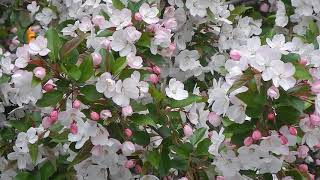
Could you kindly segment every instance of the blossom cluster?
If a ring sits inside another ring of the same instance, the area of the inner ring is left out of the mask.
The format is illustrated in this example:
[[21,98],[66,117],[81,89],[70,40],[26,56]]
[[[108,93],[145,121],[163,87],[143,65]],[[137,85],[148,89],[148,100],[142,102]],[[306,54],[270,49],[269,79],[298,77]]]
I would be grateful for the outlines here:
[[83,180],[96,179],[127,180],[135,179],[148,180],[189,180],[206,179],[229,180],[266,179],[282,180],[315,179],[320,176],[320,0],[167,0],[51,0],[25,1],[15,0],[0,5],[0,68],[0,179],[78,179]]

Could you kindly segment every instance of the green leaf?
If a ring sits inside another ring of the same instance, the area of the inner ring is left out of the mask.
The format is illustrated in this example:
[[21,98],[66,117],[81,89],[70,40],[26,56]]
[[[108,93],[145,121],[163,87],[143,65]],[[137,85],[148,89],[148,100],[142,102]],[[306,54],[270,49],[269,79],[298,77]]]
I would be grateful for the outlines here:
[[71,49],[71,52],[67,54],[62,57],[62,61],[67,64],[70,64],[75,65],[77,62],[79,57],[79,53],[77,49],[73,49],[72,51]]
[[104,30],[98,33],[96,37],[107,37],[112,36],[113,33],[114,32],[107,29],[105,30]]
[[166,96],[153,85],[150,85],[149,88],[149,92],[155,101],[158,102],[162,101],[165,97]]
[[46,36],[48,43],[48,49],[50,49],[49,56],[52,61],[56,62],[59,58],[59,49],[60,49],[62,44],[61,43],[60,38],[58,33],[55,29],[51,28],[49,28],[46,32]]
[[127,66],[127,62],[126,57],[120,57],[113,63],[115,64],[112,64],[111,70],[112,74],[116,76],[117,75]]
[[299,62],[300,58],[301,59],[299,54],[294,53],[290,53],[286,55],[282,55],[281,60],[285,62],[291,62],[291,63],[295,62]]
[[76,80],[79,80],[81,76],[81,72],[79,68],[74,64],[69,64],[71,65],[67,66],[67,71],[68,77],[69,75],[72,79]]
[[303,80],[312,80],[312,77],[309,72],[307,68],[304,66],[296,63],[295,65],[294,63],[295,67],[295,71],[296,69],[294,76],[296,79]]
[[165,176],[169,171],[170,167],[170,164],[169,151],[167,147],[163,147],[160,155],[159,169],[159,173],[161,177]]
[[148,126],[146,125],[156,126],[156,124],[152,118],[148,115],[133,114],[130,118],[134,124],[136,124],[138,126]]
[[76,48],[77,48],[82,41],[85,40],[86,36],[86,34],[82,33],[80,35],[66,42],[62,47],[60,51],[60,57],[62,58],[71,52]]
[[115,8],[120,10],[126,7],[125,6],[120,0],[112,0],[112,4],[114,8],[115,6]]
[[32,161],[34,165],[36,163],[38,155],[38,146],[35,142],[35,144],[30,144],[28,145],[29,149],[29,153]]
[[36,102],[37,106],[42,107],[55,106],[63,97],[63,93],[59,91],[53,91],[45,93],[44,93],[42,98]]
[[91,156],[91,153],[90,152],[93,146],[90,141],[85,141],[87,142],[83,145],[78,153],[71,163],[70,162],[68,169],[73,168],[73,166],[81,162]]
[[236,17],[239,16],[248,10],[252,8],[253,7],[247,7],[244,5],[240,5],[242,6],[238,6],[235,8],[230,13],[230,17],[229,15],[228,20],[232,21],[233,22]]
[[80,66],[79,68],[81,72],[81,76],[79,80],[80,82],[84,82],[91,78],[94,74],[93,62],[92,61],[91,56],[87,56],[83,61]]
[[198,155],[206,155],[210,154],[208,152],[209,147],[212,143],[210,139],[207,138],[198,143],[195,153]]
[[238,124],[236,123],[231,125],[227,127],[226,128],[224,132],[227,133],[238,134],[247,133],[251,132],[254,128],[255,127],[253,123],[251,122],[245,122],[242,124]]
[[247,84],[250,80],[254,78],[254,75],[252,71],[250,70],[246,71],[245,72],[242,76],[241,74],[241,77],[239,79],[234,82],[232,86],[228,91],[228,92],[232,92],[237,89]]
[[188,166],[188,160],[179,158],[174,158],[174,159],[170,161],[170,167],[178,170],[183,170],[183,171],[187,170]]
[[103,97],[103,95],[97,91],[95,86],[93,85],[89,85],[82,87],[80,90],[81,93],[84,94],[85,99],[89,100],[90,101],[95,101]]
[[5,83],[9,82],[9,81],[11,77],[9,75],[3,74],[0,78],[0,85]]
[[267,99],[267,98],[265,94],[251,91],[246,91],[246,92],[236,95],[239,99],[243,101],[248,107],[252,107],[257,109],[261,109],[262,106],[266,103]]
[[132,138],[132,141],[137,144],[144,146],[149,144],[150,142],[150,137],[148,133],[144,131],[134,131]]
[[137,46],[145,47],[150,48],[151,40],[151,34],[147,32],[143,32],[140,38],[136,43]]
[[295,170],[291,170],[284,173],[288,176],[290,176],[295,180],[306,180],[309,178],[304,177],[299,171]]
[[300,112],[291,106],[283,106],[276,108],[277,115],[276,116],[276,122],[279,127],[283,125],[289,125],[294,124],[298,122],[299,122],[299,120]]
[[133,12],[131,13],[135,13],[138,12],[140,7],[145,1],[146,0],[139,0],[141,1],[137,2],[128,1],[128,9],[129,9]]
[[200,128],[196,130],[195,130],[190,138],[190,141],[193,146],[197,146],[195,145],[202,140],[205,134],[205,132],[208,130],[205,128]]
[[145,59],[149,61],[150,61],[156,65],[160,66],[166,63],[162,56],[157,54],[158,55],[154,55],[149,51],[144,51],[142,55],[143,59]]
[[187,158],[185,159],[189,158],[189,157],[193,150],[193,148],[192,144],[191,144],[187,142],[188,143],[175,145],[174,146],[170,146],[170,149],[175,152],[177,156],[184,158]]
[[54,174],[56,170],[53,164],[49,161],[48,161],[44,164],[43,165],[40,169],[39,169],[41,177],[41,180],[47,180]]
[[29,180],[33,178],[31,177],[33,177],[31,173],[26,171],[22,171],[20,172],[15,176],[15,180]]
[[151,163],[152,166],[156,169],[158,169],[160,161],[160,156],[159,151],[158,153],[155,149],[154,151],[148,151],[146,155],[146,160]]
[[205,102],[204,98],[200,96],[195,95],[191,94],[193,95],[189,95],[189,97],[183,100],[171,100],[169,106],[173,108],[179,108],[187,106],[195,102]]

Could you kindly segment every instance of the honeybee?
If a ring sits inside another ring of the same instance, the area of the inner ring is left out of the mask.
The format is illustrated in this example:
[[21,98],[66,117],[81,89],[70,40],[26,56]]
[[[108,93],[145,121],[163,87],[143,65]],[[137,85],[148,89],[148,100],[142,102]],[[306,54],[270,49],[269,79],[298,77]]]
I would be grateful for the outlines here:
[[29,43],[33,40],[35,39],[36,35],[35,31],[33,31],[33,27],[31,26],[27,29],[26,33],[27,43]]

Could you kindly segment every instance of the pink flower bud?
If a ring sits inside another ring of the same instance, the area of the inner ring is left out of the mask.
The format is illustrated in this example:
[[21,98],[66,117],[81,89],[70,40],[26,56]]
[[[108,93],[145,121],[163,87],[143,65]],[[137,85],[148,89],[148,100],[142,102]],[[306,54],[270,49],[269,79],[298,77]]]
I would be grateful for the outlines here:
[[146,70],[149,72],[153,73],[153,68],[151,67],[146,67]]
[[142,19],[142,17],[140,13],[138,11],[136,14],[135,12],[134,19],[137,21],[141,21]]
[[244,144],[245,146],[249,146],[253,143],[253,139],[250,137],[246,137],[244,140]]
[[240,51],[236,50],[231,50],[230,53],[230,58],[235,61],[239,61],[241,57]]
[[269,10],[269,5],[266,3],[264,2],[260,4],[260,8],[259,8],[261,12],[267,13]]
[[157,84],[159,80],[159,78],[156,74],[152,74],[149,76],[149,80],[154,84]]
[[289,126],[289,132],[291,135],[296,136],[297,134],[298,133],[296,128],[291,126],[290,128]]
[[310,120],[312,125],[316,126],[320,126],[320,117],[317,115],[314,114],[310,115]]
[[138,175],[139,174],[142,172],[142,167],[141,166],[137,164],[135,167],[135,171]]
[[129,169],[134,167],[136,163],[135,162],[134,160],[128,160],[126,161],[124,166]]
[[50,92],[51,91],[54,89],[54,86],[51,84],[48,83],[44,85],[43,88],[46,92]]
[[52,121],[50,117],[47,116],[43,118],[42,121],[42,125],[44,129],[46,129],[50,127],[51,127],[52,123]]
[[176,45],[174,43],[170,43],[169,48],[172,52],[173,51],[176,49]]
[[80,108],[81,104],[82,103],[78,100],[75,100],[72,105],[73,108],[78,109]]
[[131,116],[133,112],[133,110],[131,106],[129,104],[128,106],[122,107],[122,114],[124,117]]
[[46,71],[45,68],[41,67],[36,67],[33,71],[33,72],[35,76],[36,77],[42,80],[46,75]]
[[106,39],[102,41],[102,44],[106,50],[110,50],[111,46],[111,44],[110,40]]
[[315,175],[310,173],[308,175],[310,180],[315,180]]
[[271,86],[267,91],[268,98],[269,97],[272,99],[278,99],[280,95],[278,88],[274,87],[276,86]]
[[284,136],[282,135],[278,138],[280,138],[280,141],[282,145],[284,145],[288,143],[288,139]]
[[129,156],[136,151],[135,148],[134,144],[130,141],[125,141],[122,145],[121,149],[123,154],[123,155],[128,156]]
[[260,131],[259,130],[255,130],[252,134],[252,136],[253,140],[257,140],[261,139],[262,135]]
[[124,128],[124,133],[127,138],[130,138],[131,137],[133,133],[132,133],[131,129],[127,128],[125,130]]
[[208,117],[207,117],[210,124],[211,124],[215,127],[218,127],[221,123],[221,117],[214,112],[210,112],[208,115]]
[[50,114],[50,117],[52,121],[56,121],[58,118],[58,111],[57,110],[53,110]]
[[100,118],[104,120],[106,120],[111,117],[112,117],[112,114],[110,110],[102,110],[100,113]]
[[275,118],[275,114],[273,112],[269,112],[267,116],[267,118],[269,121],[273,121]]
[[224,176],[218,176],[217,175],[216,180],[225,180]]
[[90,114],[90,116],[91,120],[96,121],[98,121],[100,119],[100,115],[96,112],[92,111]]
[[155,74],[159,75],[161,73],[161,69],[157,66],[153,66],[153,68],[152,69]]
[[305,164],[300,164],[298,167],[300,172],[305,173],[309,172],[308,171],[308,166]]
[[320,80],[319,80],[315,82],[311,85],[311,91],[316,94],[319,94],[320,92]]
[[98,53],[92,53],[91,55],[93,60],[93,64],[94,66],[98,66],[101,62],[102,60],[102,56]]
[[320,159],[316,159],[316,161],[315,161],[317,166],[320,166]]
[[300,64],[304,66],[307,65],[308,61],[309,60],[302,58],[304,59],[300,59],[299,61],[299,65]]
[[298,147],[297,152],[298,150],[298,155],[296,155],[300,158],[306,158],[308,155],[309,150],[308,146],[304,145],[302,145]]
[[190,137],[193,133],[192,127],[191,126],[186,124],[185,126],[184,124],[183,130],[185,137]]
[[76,134],[78,133],[78,129],[76,121],[73,121],[70,126],[70,132],[75,135]]
[[105,18],[104,17],[100,15],[97,15],[93,17],[92,21],[94,25],[100,27],[100,28],[104,25],[105,21]]

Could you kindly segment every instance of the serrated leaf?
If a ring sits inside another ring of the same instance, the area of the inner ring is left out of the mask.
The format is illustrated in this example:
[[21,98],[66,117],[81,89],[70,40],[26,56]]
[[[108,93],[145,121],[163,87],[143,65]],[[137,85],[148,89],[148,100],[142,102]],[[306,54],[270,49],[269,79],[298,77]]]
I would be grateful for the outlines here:
[[148,126],[146,125],[156,126],[156,124],[152,118],[148,115],[133,114],[130,118],[134,124],[138,125],[138,126],[142,125],[140,126]]
[[132,136],[132,141],[137,144],[144,146],[149,144],[150,142],[150,137],[148,133],[144,131],[135,131]]
[[84,59],[79,68],[81,72],[81,76],[79,80],[80,82],[84,82],[91,78],[94,74],[93,63],[91,57],[92,56],[88,56],[88,57]]
[[233,22],[236,17],[242,14],[248,10],[252,8],[253,7],[247,7],[244,5],[240,5],[242,6],[238,6],[234,8],[235,9],[230,12],[230,17],[229,15],[228,20],[232,21]]
[[115,60],[115,61],[112,65],[111,70],[112,74],[116,76],[117,75],[127,66],[127,62],[126,57],[119,57],[119,58]]
[[173,108],[179,108],[187,106],[195,102],[205,102],[204,98],[200,96],[195,95],[191,94],[193,95],[189,95],[189,97],[183,100],[170,100],[170,104],[168,106],[172,107]]
[[73,51],[73,49],[77,48],[82,41],[85,40],[86,36],[86,34],[82,33],[80,35],[70,40],[63,45],[60,51],[60,57],[63,58],[72,51]]
[[81,76],[81,72],[79,68],[74,64],[67,66],[67,72],[68,76],[77,81],[78,80],[79,80]]
[[30,144],[28,145],[29,151],[30,156],[33,163],[34,164],[36,163],[38,155],[38,146],[35,142],[35,144]]
[[295,72],[294,77],[300,80],[312,80],[312,77],[308,70],[305,66],[298,64],[294,64],[295,66]]
[[209,147],[212,143],[210,139],[207,138],[198,143],[197,147],[195,151],[196,154],[199,155],[208,155],[209,153],[208,151]]
[[53,28],[49,28],[46,32],[46,36],[48,43],[48,49],[50,49],[49,56],[52,61],[56,62],[59,58],[59,50],[61,47],[61,41],[58,32]]
[[37,106],[42,107],[55,106],[63,97],[63,93],[59,91],[53,91],[45,93],[44,93],[42,98],[36,102]]
[[43,166],[39,169],[41,177],[41,180],[49,180],[50,177],[54,174],[56,170],[52,163],[49,161],[47,161],[47,162],[43,164]]
[[150,33],[146,32],[143,32],[140,38],[135,44],[138,46],[150,48],[151,41],[151,37]]
[[112,4],[114,8],[115,6],[115,8],[120,10],[126,7],[125,6],[120,0],[112,0]]
[[89,100],[90,101],[95,101],[103,97],[102,94],[97,91],[95,86],[93,85],[89,85],[82,87],[80,90],[81,93],[84,94],[85,99]]
[[190,139],[191,144],[194,146],[196,146],[196,144],[202,140],[204,136],[206,131],[207,131],[206,128],[200,128],[196,130],[195,130],[189,139]]

